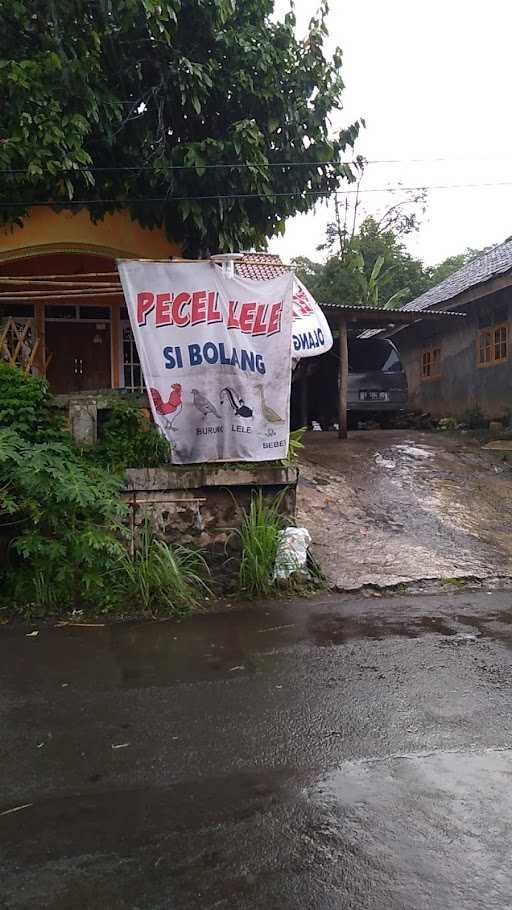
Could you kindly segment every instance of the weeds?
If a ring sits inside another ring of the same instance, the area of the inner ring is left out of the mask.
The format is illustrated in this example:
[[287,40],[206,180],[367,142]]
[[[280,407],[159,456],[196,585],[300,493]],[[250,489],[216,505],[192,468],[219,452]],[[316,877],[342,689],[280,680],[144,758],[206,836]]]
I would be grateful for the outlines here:
[[207,580],[209,571],[206,561],[198,551],[181,545],[168,545],[156,537],[147,517],[142,530],[140,542],[132,557],[128,552],[124,553],[119,563],[117,587],[118,598],[125,599],[135,605],[140,604],[145,612],[158,613],[162,608],[177,615],[184,615],[199,605],[200,601],[212,593]]
[[298,461],[299,453],[304,447],[302,440],[307,430],[306,426],[290,432],[287,459],[285,460],[285,464],[289,465],[293,465]]
[[280,534],[286,523],[285,518],[278,512],[284,493],[279,494],[270,504],[265,503],[261,490],[252,494],[249,510],[241,509],[241,525],[237,532],[241,546],[241,555],[239,571],[239,582],[241,591],[252,596],[270,594],[275,587],[274,570]]

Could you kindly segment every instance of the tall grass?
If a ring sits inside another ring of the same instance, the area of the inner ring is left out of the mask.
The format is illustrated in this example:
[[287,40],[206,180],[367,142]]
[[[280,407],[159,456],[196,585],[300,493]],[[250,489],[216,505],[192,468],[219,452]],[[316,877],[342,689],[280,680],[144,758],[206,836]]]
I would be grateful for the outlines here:
[[132,556],[126,552],[121,559],[118,577],[119,595],[135,605],[139,604],[145,612],[158,613],[163,609],[178,615],[186,615],[212,592],[207,581],[209,571],[206,561],[198,551],[181,545],[170,546],[156,537],[147,517],[143,526],[139,545]]
[[252,494],[249,509],[241,509],[241,524],[237,532],[241,545],[241,556],[239,572],[239,582],[241,590],[245,593],[253,596],[270,594],[275,589],[274,570],[278,548],[280,532],[286,526],[286,519],[278,512],[284,493],[279,494],[270,504],[266,503],[261,490]]

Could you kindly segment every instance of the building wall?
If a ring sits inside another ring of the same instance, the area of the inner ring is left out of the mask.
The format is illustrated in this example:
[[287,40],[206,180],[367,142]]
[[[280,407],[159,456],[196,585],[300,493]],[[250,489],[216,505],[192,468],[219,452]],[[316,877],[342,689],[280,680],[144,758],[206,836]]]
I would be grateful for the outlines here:
[[[74,290],[46,282],[47,287],[35,284],[34,279],[55,276],[112,275],[116,272],[115,258],[167,259],[181,256],[181,248],[167,239],[164,230],[143,228],[125,212],[110,214],[94,224],[88,212],[55,211],[44,206],[33,208],[21,225],[9,225],[0,228],[0,326],[9,318],[22,320],[22,325],[30,324],[30,339],[38,348],[31,368],[43,375],[49,367],[49,379],[55,383],[54,391],[68,390],[67,377],[56,379],[50,375],[65,359],[74,358],[71,350],[51,337],[56,305],[76,304],[77,313],[87,307],[99,307],[111,315],[107,318],[98,316],[98,323],[105,333],[95,336],[97,342],[101,336],[105,342],[100,352],[110,346],[110,369],[104,364],[101,388],[117,387],[127,384],[123,380],[123,334],[126,330],[123,320],[123,292],[102,292],[99,286],[97,292],[80,295]],[[75,363],[88,365],[90,374],[100,349],[90,347],[86,359],[81,349],[76,351]],[[72,386],[77,373],[76,367],[71,376],[70,393],[77,390]],[[85,389],[89,391],[97,387],[92,377]],[[28,281],[13,284],[13,279],[25,277]],[[91,287],[96,283],[93,276],[89,282]]]
[[101,221],[94,223],[85,208],[77,212],[67,211],[54,212],[50,207],[34,208],[26,218],[22,226],[11,225],[0,228],[0,260],[11,260],[44,253],[65,252],[88,252],[99,255],[158,259],[181,255],[179,246],[169,241],[163,230],[143,228],[125,212],[108,213]]
[[[461,311],[466,313],[466,319],[437,322],[423,322],[403,329],[392,337],[398,348],[407,377],[409,390],[409,405],[411,409],[430,413],[436,417],[451,416],[459,417],[469,410],[478,409],[489,419],[498,419],[507,415],[512,409],[512,358],[510,324],[512,317],[512,289],[507,288],[465,306]],[[499,324],[508,323],[508,356],[504,362],[482,367],[478,366],[478,340],[479,330],[487,325]],[[422,379],[422,352],[439,346],[441,350],[441,374],[439,378]]]

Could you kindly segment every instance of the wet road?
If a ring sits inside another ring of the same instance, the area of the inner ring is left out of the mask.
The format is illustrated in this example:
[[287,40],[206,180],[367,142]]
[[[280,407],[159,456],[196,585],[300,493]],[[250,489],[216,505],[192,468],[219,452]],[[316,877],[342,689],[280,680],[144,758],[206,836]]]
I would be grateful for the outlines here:
[[300,520],[310,531],[317,557],[331,585],[341,590],[355,590],[367,585],[390,586],[429,579],[512,576],[512,467],[506,454],[487,450],[476,440],[461,434],[379,431],[349,433],[348,441],[338,441],[335,433],[309,433],[301,460],[298,503]]
[[129,624],[102,628],[56,628],[28,638],[23,632],[0,629],[0,907],[4,910],[27,908],[133,910],[240,908],[346,910],[503,910],[512,906],[512,594],[479,592],[448,597],[334,598],[195,618],[182,623]]

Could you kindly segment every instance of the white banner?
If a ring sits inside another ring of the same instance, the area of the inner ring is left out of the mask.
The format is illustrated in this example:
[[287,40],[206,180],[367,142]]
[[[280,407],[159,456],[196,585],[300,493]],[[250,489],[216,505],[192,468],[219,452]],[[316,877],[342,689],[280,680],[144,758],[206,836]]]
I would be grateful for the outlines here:
[[291,272],[274,279],[258,281],[226,277],[214,263],[183,263],[124,260],[117,263],[154,419],[172,445],[172,461],[176,463],[223,461],[261,461],[285,458],[288,450],[291,371],[291,337],[293,276]]
[[292,353],[292,357],[296,360],[306,357],[318,356],[330,350],[333,344],[332,334],[324,314],[305,286],[295,277],[293,291]]

